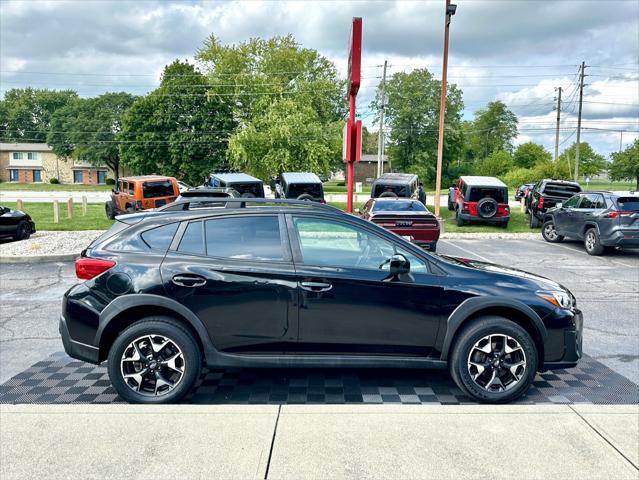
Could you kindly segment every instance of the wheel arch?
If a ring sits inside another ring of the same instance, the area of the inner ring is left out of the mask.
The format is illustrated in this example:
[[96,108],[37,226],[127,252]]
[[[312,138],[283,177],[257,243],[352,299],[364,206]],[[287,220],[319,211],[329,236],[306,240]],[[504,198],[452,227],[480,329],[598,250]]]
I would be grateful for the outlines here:
[[589,229],[594,228],[597,232],[597,234],[600,234],[599,227],[597,223],[595,222],[586,222],[583,227],[581,232],[584,237],[586,233]]
[[477,318],[482,316],[493,315],[507,318],[525,329],[532,337],[538,352],[539,368],[543,366],[544,354],[544,344],[547,337],[547,330],[541,319],[534,310],[521,302],[507,298],[497,298],[473,297],[462,302],[448,318],[441,348],[441,360],[448,360],[450,351],[455,342],[462,327]]
[[215,350],[207,330],[197,316],[188,309],[174,300],[151,294],[133,294],[119,297],[109,304],[101,313],[94,343],[99,349],[99,361],[104,361],[108,355],[108,351],[117,337],[123,330],[137,321],[150,316],[168,316],[179,322],[193,334],[207,358],[213,356]]

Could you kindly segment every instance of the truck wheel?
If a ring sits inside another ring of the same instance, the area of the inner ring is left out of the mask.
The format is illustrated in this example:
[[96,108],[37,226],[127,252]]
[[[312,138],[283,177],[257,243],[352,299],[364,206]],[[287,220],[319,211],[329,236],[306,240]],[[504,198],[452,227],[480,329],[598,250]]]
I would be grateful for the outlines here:
[[543,224],[542,229],[542,236],[547,242],[552,243],[558,243],[564,240],[564,236],[557,234],[553,220],[548,220]]
[[529,227],[532,228],[539,228],[540,226],[540,221],[535,216],[531,210],[529,220]]
[[198,343],[192,334],[180,323],[170,317],[152,316],[136,322],[123,331],[115,340],[109,351],[108,358],[108,371],[111,382],[121,398],[131,403],[156,404],[176,402],[189,392],[199,377],[202,363],[202,354]]
[[536,346],[529,333],[518,325],[504,317],[494,316],[484,316],[474,320],[460,331],[452,348],[449,363],[450,374],[461,389],[475,399],[484,403],[503,403],[515,400],[526,392],[534,379],[538,363]]
[[590,228],[586,233],[584,240],[584,245],[587,253],[594,256],[598,256],[603,254],[605,252],[606,248],[601,244],[599,234],[595,228]]
[[105,204],[105,211],[106,215],[110,220],[114,220],[116,216],[116,210],[114,205],[112,201],[107,201]]

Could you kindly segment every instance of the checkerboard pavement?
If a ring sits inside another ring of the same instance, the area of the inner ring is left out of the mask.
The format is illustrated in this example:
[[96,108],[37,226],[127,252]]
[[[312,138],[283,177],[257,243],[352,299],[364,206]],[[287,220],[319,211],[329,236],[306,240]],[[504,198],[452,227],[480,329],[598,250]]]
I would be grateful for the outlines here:
[[[380,404],[384,403],[457,405],[475,403],[454,384],[446,371],[401,369],[204,369],[195,387],[182,402],[200,404]],[[123,403],[111,385],[105,365],[95,366],[72,359],[60,352],[41,361],[0,385],[0,404],[98,404]],[[639,404],[639,386],[613,371],[591,357],[585,356],[574,369],[540,373],[526,395],[516,403],[526,404]]]

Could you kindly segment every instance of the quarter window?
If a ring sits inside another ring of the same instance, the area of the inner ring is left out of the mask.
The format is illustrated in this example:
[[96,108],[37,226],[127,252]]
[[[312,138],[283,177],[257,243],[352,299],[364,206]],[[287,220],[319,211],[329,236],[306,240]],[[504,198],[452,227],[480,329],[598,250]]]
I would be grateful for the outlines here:
[[205,255],[203,225],[201,221],[189,223],[180,241],[178,251],[182,253],[201,255]]
[[283,253],[279,227],[279,219],[275,216],[265,216],[261,217],[242,217],[213,219],[205,222],[206,254],[213,257],[220,257],[238,260],[283,261]]

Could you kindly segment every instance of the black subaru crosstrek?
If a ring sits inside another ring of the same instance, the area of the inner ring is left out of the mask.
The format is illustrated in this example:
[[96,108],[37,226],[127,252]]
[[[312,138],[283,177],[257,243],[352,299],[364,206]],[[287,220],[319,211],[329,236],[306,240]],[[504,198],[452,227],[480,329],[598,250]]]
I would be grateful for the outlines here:
[[571,293],[559,284],[539,276],[490,263],[431,254],[383,228],[326,205],[295,200],[229,199],[224,207],[155,211],[119,216],[112,228],[92,243],[76,262],[76,275],[83,281],[64,293],[60,329],[65,349],[72,357],[96,364],[107,360],[110,380],[121,397],[129,402],[160,403],[177,401],[193,387],[203,364],[214,367],[399,367],[448,369],[460,389],[481,402],[508,402],[524,394],[538,371],[576,366],[582,351],[582,316]]

